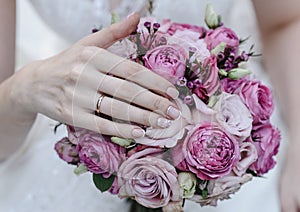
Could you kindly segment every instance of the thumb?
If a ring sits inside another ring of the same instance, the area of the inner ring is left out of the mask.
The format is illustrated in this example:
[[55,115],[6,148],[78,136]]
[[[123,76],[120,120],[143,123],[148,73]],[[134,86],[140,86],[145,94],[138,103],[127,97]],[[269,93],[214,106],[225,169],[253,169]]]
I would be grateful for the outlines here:
[[100,48],[107,48],[117,41],[128,36],[134,31],[135,31],[139,22],[140,17],[138,13],[133,13],[124,20],[120,22],[114,24],[100,31],[87,36],[80,40],[78,43],[85,46],[96,46]]

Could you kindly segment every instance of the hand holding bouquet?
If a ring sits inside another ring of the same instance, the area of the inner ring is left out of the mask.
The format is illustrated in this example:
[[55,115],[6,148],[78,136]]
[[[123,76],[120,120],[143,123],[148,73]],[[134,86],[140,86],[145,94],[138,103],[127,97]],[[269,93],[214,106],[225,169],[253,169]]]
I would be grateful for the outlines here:
[[205,20],[208,28],[186,24],[174,23],[167,19],[161,24],[157,23],[154,18],[145,18],[141,19],[138,29],[129,37],[114,44],[108,49],[114,53],[141,64],[176,85],[180,95],[174,102],[182,113],[179,118],[169,123],[169,127],[165,129],[145,127],[146,135],[142,138],[132,140],[124,138],[105,136],[97,133],[67,125],[69,135],[57,143],[55,148],[61,159],[76,166],[75,173],[81,173],[87,171],[92,172],[95,186],[103,192],[107,190],[121,198],[129,197],[148,208],[162,208],[166,211],[181,211],[185,198],[205,205],[217,205],[218,200],[227,199],[254,176],[261,176],[274,167],[275,163],[273,156],[277,154],[280,141],[280,132],[269,122],[274,108],[273,98],[270,89],[252,76],[250,71],[244,68],[250,57],[254,55],[251,48],[248,52],[240,50],[241,41],[232,29],[226,27],[221,23],[221,19],[208,4]]

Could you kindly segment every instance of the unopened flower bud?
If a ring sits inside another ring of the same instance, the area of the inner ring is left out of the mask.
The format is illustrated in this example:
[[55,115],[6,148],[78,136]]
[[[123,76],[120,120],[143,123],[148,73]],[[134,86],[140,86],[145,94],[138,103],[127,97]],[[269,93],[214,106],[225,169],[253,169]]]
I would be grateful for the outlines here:
[[214,29],[220,26],[221,21],[221,17],[218,15],[217,15],[212,6],[209,2],[206,7],[205,16],[205,21],[208,27],[212,29]]
[[195,175],[191,173],[187,172],[180,172],[178,176],[178,180],[179,184],[183,191],[183,197],[185,198],[189,198],[193,197],[196,190],[196,183],[197,181]]
[[229,71],[227,77],[228,75],[228,78],[235,80],[237,80],[246,76],[252,73],[250,70],[240,68],[237,68],[233,69]]

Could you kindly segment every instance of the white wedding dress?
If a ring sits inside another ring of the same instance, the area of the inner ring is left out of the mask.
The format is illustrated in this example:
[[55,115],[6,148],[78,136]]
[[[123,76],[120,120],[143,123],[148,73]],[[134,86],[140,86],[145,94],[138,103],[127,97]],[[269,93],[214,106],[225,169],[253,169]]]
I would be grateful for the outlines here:
[[[34,126],[20,150],[0,165],[0,212],[66,212],[127,211],[129,206],[125,201],[106,193],[101,194],[94,186],[90,174],[85,174],[79,177],[73,174],[73,167],[60,160],[54,150],[54,143],[66,134],[65,129],[60,127],[56,135],[53,131],[56,122],[40,115],[37,119]],[[18,4],[19,8],[18,43],[18,65],[22,65],[28,61],[47,57],[58,52],[72,42],[89,33],[93,26],[108,25],[110,21],[109,0],[31,0],[31,6],[26,0],[20,0]],[[243,212],[257,211],[262,212],[279,212],[279,201],[277,193],[277,181],[283,154],[282,148],[278,157],[279,165],[263,178],[254,180],[243,186],[239,192],[232,196],[231,200],[220,202],[217,208],[209,207],[202,208],[194,203],[186,201],[185,211],[216,212],[230,212],[234,211]],[[259,47],[254,15],[251,3],[247,0],[211,0],[217,12],[221,13],[227,26],[233,27],[242,38],[252,34],[252,39],[249,43],[255,42]],[[157,0],[154,15],[160,20],[164,18],[170,18],[175,21],[197,24],[202,25],[206,1],[194,0]],[[115,12],[123,17],[134,11],[141,11],[146,0],[126,0],[115,8]],[[260,60],[251,62],[251,67],[260,79],[267,79],[261,70]],[[38,16],[26,12],[31,11],[33,6],[48,25],[43,25],[40,20],[36,20]],[[284,132],[277,110],[273,116],[274,123]],[[282,143],[286,142],[286,136],[283,136]]]

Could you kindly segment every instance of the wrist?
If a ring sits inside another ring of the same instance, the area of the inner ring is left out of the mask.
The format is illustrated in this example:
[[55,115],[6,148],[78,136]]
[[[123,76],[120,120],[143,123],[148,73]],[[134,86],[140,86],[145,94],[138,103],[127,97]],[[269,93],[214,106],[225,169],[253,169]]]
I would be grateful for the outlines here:
[[8,85],[7,86],[8,89],[7,96],[8,105],[10,108],[17,116],[19,121],[24,122],[31,121],[35,119],[37,112],[36,108],[33,101],[33,97],[35,93],[32,88],[33,81],[32,80],[34,76],[33,75],[31,70],[36,69],[36,65],[34,61],[34,63],[29,64],[24,67],[14,75],[7,81]]

